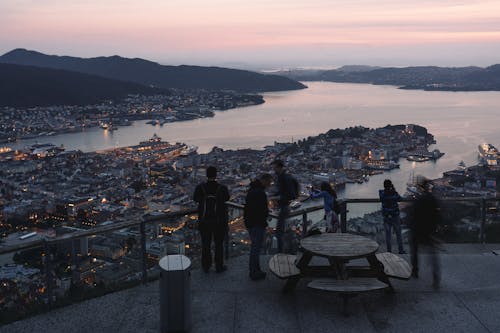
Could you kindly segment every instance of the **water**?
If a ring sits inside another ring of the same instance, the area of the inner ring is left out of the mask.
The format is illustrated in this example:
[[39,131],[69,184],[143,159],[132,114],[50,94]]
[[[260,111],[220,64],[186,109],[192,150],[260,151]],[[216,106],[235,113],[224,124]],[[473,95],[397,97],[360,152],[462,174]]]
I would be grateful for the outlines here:
[[376,86],[364,84],[345,84],[325,82],[307,82],[309,89],[264,94],[266,104],[218,112],[215,117],[167,124],[162,127],[149,125],[144,121],[138,121],[129,127],[120,127],[115,133],[96,128],[82,132],[22,141],[12,146],[20,147],[37,142],[50,142],[57,145],[64,144],[67,150],[78,149],[86,152],[136,144],[151,137],[155,132],[165,140],[173,142],[184,142],[198,146],[201,153],[209,151],[214,145],[226,149],[249,148],[260,148],[278,141],[287,142],[318,134],[333,128],[342,128],[359,125],[370,127],[378,127],[387,125],[412,123],[424,126],[435,136],[437,143],[434,147],[447,154],[436,162],[415,163],[400,159],[401,168],[384,174],[373,176],[368,183],[348,185],[342,196],[353,198],[358,197],[374,197],[385,178],[391,178],[400,193],[404,193],[406,184],[412,172],[432,178],[440,177],[443,171],[454,169],[462,159],[468,165],[477,164],[477,145],[486,141],[500,148],[500,132],[498,128],[500,117],[500,92],[430,92],[415,90],[401,90],[391,86]]

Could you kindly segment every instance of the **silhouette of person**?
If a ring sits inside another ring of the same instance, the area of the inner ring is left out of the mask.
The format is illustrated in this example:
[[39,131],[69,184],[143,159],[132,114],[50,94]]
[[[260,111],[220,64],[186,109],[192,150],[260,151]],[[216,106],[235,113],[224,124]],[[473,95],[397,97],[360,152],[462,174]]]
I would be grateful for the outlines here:
[[259,257],[264,239],[265,231],[268,226],[267,220],[269,212],[267,195],[265,189],[269,187],[273,180],[272,176],[266,173],[261,175],[250,184],[250,188],[247,194],[244,211],[244,222],[250,236],[251,241],[251,245],[249,263],[249,275],[252,280],[256,280],[265,279],[266,273],[261,270],[260,266]]
[[291,180],[291,176],[285,171],[284,162],[281,160],[276,160],[272,162],[275,173],[277,177],[277,183],[278,191],[276,194],[278,197],[278,201],[277,199],[279,209],[278,218],[275,235],[277,239],[278,247],[278,252],[283,254],[284,248],[284,236],[286,221],[290,211],[290,207],[289,206],[292,199],[293,201],[292,194],[294,191],[292,188],[293,185]]
[[212,260],[211,245],[213,240],[215,247],[215,264],[217,273],[223,272],[227,269],[223,261],[223,243],[228,225],[228,212],[226,202],[230,199],[228,188],[224,185],[218,183],[216,179],[217,177],[217,169],[211,166],[206,169],[207,181],[198,185],[194,191],[193,200],[198,203],[198,215],[199,225],[198,225],[202,243],[202,268],[207,274],[212,264]]
[[390,179],[386,179],[383,184],[385,189],[379,190],[379,196],[382,206],[382,213],[384,221],[384,225],[387,251],[392,253],[392,229],[394,228],[396,235],[398,244],[399,254],[404,254],[404,252],[401,230],[401,224],[399,207],[398,202],[402,200],[401,197],[395,189],[393,184]]
[[439,209],[439,205],[437,200],[431,191],[431,184],[429,180],[422,176],[417,176],[417,187],[419,192],[413,205],[410,211],[410,219],[409,223],[411,231],[410,245],[411,249],[412,276],[418,279],[419,273],[419,248],[423,246],[428,247],[433,275],[433,285],[436,290],[440,285],[440,271],[439,260],[436,247],[437,243],[435,236],[436,231],[441,219]]

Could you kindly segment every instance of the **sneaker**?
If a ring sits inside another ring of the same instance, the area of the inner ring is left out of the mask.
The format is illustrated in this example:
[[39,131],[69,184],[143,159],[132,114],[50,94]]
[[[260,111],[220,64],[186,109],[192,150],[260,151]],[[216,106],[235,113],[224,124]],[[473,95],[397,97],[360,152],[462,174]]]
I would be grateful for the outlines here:
[[216,269],[216,273],[221,273],[226,271],[227,270],[227,266],[223,265],[223,266]]
[[266,273],[261,271],[257,271],[259,272],[251,273],[250,276],[251,280],[255,281],[265,279],[266,275]]
[[406,251],[402,250],[401,251],[400,249],[399,254],[406,254]]

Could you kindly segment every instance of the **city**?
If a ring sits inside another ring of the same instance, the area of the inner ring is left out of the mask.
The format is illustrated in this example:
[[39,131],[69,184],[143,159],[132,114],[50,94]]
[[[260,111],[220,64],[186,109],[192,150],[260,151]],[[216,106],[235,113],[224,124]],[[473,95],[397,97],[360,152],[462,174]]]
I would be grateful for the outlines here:
[[500,132],[498,128],[500,92],[500,4],[495,2],[370,0],[348,1],[297,0],[279,1],[72,1],[52,0],[43,2],[6,0],[0,1],[0,265],[0,332],[288,332],[498,332],[500,297]]

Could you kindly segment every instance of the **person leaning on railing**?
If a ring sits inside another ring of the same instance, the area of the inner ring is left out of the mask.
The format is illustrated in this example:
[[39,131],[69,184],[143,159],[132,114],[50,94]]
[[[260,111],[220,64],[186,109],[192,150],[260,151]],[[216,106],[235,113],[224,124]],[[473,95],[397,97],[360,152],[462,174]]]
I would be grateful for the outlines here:
[[393,227],[396,234],[399,250],[399,254],[404,254],[405,252],[403,246],[401,227],[400,214],[398,202],[402,200],[402,198],[395,189],[393,183],[387,178],[384,182],[384,189],[379,190],[379,197],[382,204],[382,213],[384,221],[384,225],[387,251],[390,252],[392,251],[392,247],[391,240],[392,236],[391,232]]

